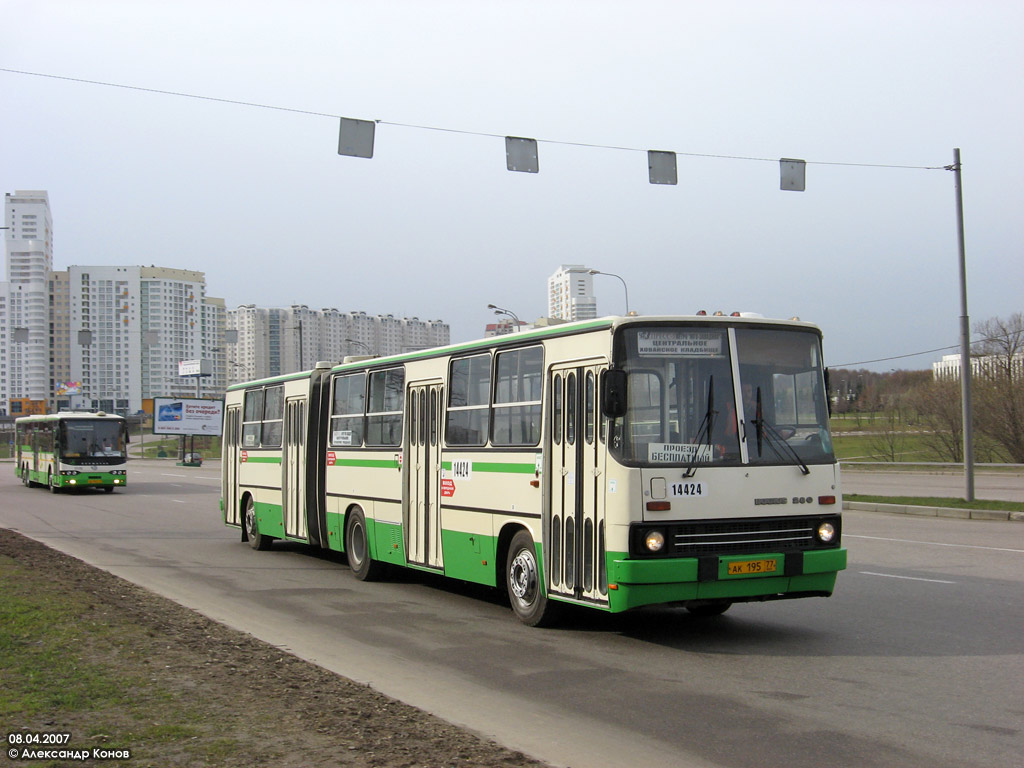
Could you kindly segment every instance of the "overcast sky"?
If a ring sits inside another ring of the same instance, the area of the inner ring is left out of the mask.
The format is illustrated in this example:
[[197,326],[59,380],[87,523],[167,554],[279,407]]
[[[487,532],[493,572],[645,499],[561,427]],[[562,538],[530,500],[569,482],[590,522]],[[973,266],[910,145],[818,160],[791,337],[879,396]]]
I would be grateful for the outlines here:
[[[620,274],[628,284],[630,308],[647,315],[740,310],[813,321],[824,329],[826,360],[831,366],[877,360],[958,344],[959,310],[954,174],[949,171],[855,165],[942,167],[962,151],[971,322],[1024,310],[1024,6],[1019,1],[751,2],[419,2],[103,1],[1,0],[0,68],[286,108],[274,110],[0,71],[0,191],[46,189],[54,216],[54,266],[114,264],[163,266],[205,271],[209,296],[265,306],[305,305],[448,321],[454,342],[481,336],[493,302],[531,320],[546,313],[546,278],[565,262]],[[378,121],[374,159],[338,156],[339,116]],[[504,135],[538,138],[540,174],[508,172],[505,166]],[[646,149],[679,151],[679,185],[650,185]],[[594,281],[600,314],[620,314],[626,309],[620,281],[599,275]],[[807,191],[780,191],[778,158],[807,159]],[[928,368],[941,352],[867,364],[872,369]]]

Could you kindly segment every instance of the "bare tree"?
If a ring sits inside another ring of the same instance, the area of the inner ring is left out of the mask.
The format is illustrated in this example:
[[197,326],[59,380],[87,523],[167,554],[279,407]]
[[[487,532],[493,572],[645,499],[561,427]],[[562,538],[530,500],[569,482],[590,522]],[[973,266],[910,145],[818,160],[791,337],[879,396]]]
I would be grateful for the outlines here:
[[881,456],[884,461],[895,462],[905,449],[907,441],[907,434],[901,422],[902,404],[902,394],[893,394],[883,397],[881,411],[875,420],[872,429],[869,433],[868,445],[874,454]]
[[919,385],[908,394],[908,405],[915,413],[922,431],[921,437],[933,452],[943,461],[963,462],[963,452],[962,409],[959,383],[951,380],[939,381],[934,380]]
[[975,408],[977,429],[1004,448],[1013,462],[1024,463],[1024,313],[1015,313],[1007,319],[995,318],[976,324],[975,331],[984,338],[975,345],[974,354],[978,362]]

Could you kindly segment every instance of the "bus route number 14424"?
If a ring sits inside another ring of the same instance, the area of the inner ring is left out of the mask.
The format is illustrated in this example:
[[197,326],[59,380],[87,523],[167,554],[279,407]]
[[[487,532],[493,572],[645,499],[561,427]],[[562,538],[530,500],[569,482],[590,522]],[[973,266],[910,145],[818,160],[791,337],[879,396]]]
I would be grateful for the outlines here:
[[670,493],[672,497],[680,497],[684,498],[697,497],[702,497],[707,495],[707,486],[702,482],[678,482],[670,484]]

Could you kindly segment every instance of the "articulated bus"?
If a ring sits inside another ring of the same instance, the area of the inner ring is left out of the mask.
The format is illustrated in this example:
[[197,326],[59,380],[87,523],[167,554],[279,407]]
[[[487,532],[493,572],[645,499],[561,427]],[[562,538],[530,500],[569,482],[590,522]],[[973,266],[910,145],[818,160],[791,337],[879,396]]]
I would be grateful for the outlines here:
[[26,486],[43,485],[55,493],[63,489],[102,488],[106,493],[126,485],[127,475],[126,471],[128,432],[126,421],[123,417],[102,412],[64,412],[55,414],[26,416],[15,420],[17,453],[16,472]]
[[566,602],[614,613],[644,605],[677,604],[701,615],[716,615],[737,602],[830,595],[847,558],[841,542],[839,470],[831,443],[820,330],[810,323],[747,316],[609,317],[390,357],[318,364],[314,370],[231,386],[226,394],[221,507],[225,525],[241,528],[241,540],[260,550],[279,538],[346,553],[355,577],[370,580],[397,565],[505,589],[514,612],[528,626],[550,624]]

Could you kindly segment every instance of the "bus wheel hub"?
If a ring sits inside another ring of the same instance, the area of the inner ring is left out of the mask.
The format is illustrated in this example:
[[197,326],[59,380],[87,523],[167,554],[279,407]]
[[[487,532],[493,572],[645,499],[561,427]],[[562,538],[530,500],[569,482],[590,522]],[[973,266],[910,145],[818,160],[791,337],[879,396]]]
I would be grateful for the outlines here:
[[511,565],[509,577],[513,594],[521,600],[528,601],[535,590],[537,582],[537,570],[533,559],[527,552],[520,552],[514,559]]

